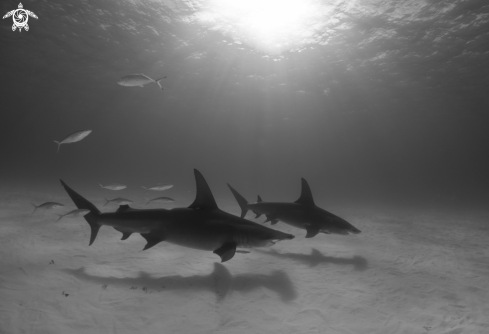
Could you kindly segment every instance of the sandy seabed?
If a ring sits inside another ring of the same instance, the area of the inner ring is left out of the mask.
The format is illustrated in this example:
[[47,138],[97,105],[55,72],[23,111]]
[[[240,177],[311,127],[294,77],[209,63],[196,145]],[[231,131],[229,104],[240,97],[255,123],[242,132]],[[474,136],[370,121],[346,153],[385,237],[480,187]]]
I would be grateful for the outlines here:
[[[327,209],[345,218],[362,231],[360,235],[338,236],[321,234],[311,239],[304,239],[305,232],[279,222],[274,228],[296,235],[294,240],[280,242],[268,249],[256,249],[247,254],[238,254],[228,262],[221,264],[216,254],[181,247],[163,242],[149,250],[141,251],[146,241],[137,234],[124,241],[119,240],[122,234],[111,228],[102,227],[95,243],[88,247],[89,227],[83,218],[64,218],[56,224],[56,213],[64,213],[75,208],[68,197],[4,192],[0,196],[0,333],[56,334],[197,333],[249,334],[254,333],[356,333],[404,333],[489,334],[489,212],[449,213],[437,211],[371,210],[344,207]],[[47,201],[59,201],[67,205],[55,211],[37,211],[33,214],[30,202],[41,203]],[[238,206],[229,204],[220,208],[238,215]],[[106,201],[88,196],[100,209]],[[116,206],[107,205],[103,210],[112,211]]]

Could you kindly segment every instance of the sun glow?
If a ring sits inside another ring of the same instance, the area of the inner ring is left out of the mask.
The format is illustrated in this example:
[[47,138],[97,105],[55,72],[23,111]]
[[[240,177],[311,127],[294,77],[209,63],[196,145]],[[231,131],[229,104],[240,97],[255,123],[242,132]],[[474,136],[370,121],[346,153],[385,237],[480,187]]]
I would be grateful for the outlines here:
[[321,26],[321,17],[331,8],[325,8],[316,0],[209,0],[206,4],[204,10],[197,15],[199,22],[212,26],[213,29],[222,31],[236,40],[244,42],[268,53],[277,53],[294,48],[309,42],[314,36],[316,29]]

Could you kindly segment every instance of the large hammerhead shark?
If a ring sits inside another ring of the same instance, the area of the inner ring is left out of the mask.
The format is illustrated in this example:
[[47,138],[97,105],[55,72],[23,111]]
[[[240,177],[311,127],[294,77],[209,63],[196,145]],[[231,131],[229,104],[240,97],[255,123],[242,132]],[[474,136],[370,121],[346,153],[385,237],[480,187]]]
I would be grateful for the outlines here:
[[122,204],[116,212],[108,213],[102,213],[90,202],[77,193],[61,180],[63,187],[79,209],[87,209],[91,211],[83,217],[91,227],[90,245],[93,243],[101,226],[105,225],[110,226],[123,233],[122,240],[126,239],[133,233],[139,233],[146,239],[147,243],[143,250],[148,249],[163,241],[191,248],[210,251],[220,256],[222,262],[228,261],[235,255],[237,247],[241,248],[264,247],[273,245],[276,241],[295,238],[293,235],[274,230],[225,212],[219,209],[208,185],[201,173],[194,169],[197,186],[196,198],[188,208],[160,209],[134,209]]

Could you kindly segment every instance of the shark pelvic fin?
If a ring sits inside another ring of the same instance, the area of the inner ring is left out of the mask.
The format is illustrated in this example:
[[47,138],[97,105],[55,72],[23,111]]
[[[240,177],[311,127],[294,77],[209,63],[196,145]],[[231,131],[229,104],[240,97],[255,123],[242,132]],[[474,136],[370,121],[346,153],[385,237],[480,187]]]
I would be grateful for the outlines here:
[[266,216],[267,220],[266,218],[265,223],[270,221],[272,225],[275,225],[279,220],[273,217],[273,216],[269,214],[267,215]]
[[130,209],[129,205],[125,204],[126,205],[120,205],[118,209],[117,208],[116,212],[123,212]]
[[320,230],[318,226],[314,226],[310,225],[306,228],[307,231],[306,238],[311,238],[315,236],[319,233]]
[[221,262],[225,262],[233,258],[236,252],[236,246],[237,246],[235,242],[227,242],[229,243],[225,243],[220,247],[213,252],[221,257]]
[[80,209],[87,209],[91,212],[83,216],[90,226],[91,230],[90,240],[89,245],[93,243],[98,233],[100,226],[97,221],[101,211],[97,209],[93,204],[70,188],[67,184],[60,180],[61,183],[64,188],[79,210]]
[[301,196],[300,197],[295,203],[307,205],[315,205],[312,194],[311,190],[307,182],[304,178],[301,178],[302,186]]
[[241,218],[244,218],[248,210],[247,205],[248,203],[246,199],[240,194],[231,186],[228,184],[227,184],[233,194],[239,205],[241,209]]
[[125,240],[133,233],[131,232],[127,232],[122,229],[115,227],[114,228],[114,229],[122,233],[123,234],[120,240]]
[[213,195],[206,181],[201,173],[196,169],[194,169],[194,173],[196,182],[196,197],[193,203],[188,207],[193,209],[208,210],[214,210],[219,209]]
[[161,236],[153,236],[149,234],[142,234],[141,232],[141,236],[144,237],[147,241],[147,243],[143,249],[144,250],[151,248],[160,242],[164,241],[165,239],[165,237]]

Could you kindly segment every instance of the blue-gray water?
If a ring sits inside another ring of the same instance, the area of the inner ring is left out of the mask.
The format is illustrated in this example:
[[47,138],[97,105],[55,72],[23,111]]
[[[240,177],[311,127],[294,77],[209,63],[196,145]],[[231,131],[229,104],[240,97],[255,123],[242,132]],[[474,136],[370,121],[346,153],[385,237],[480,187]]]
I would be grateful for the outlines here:
[[[225,182],[229,182],[251,200],[259,193],[265,200],[295,201],[300,195],[300,177],[307,178],[317,204],[353,219],[364,233],[354,237],[367,243],[369,232],[378,237],[383,233],[378,221],[405,222],[394,218],[375,218],[377,208],[396,207],[409,217],[414,210],[427,210],[437,216],[441,228],[444,216],[456,212],[461,221],[477,217],[475,225],[467,224],[467,234],[474,225],[481,229],[481,239],[487,231],[487,209],[489,197],[489,3],[484,0],[402,0],[306,2],[318,6],[317,15],[309,17],[296,31],[275,40],[278,45],[242,26],[239,13],[230,16],[212,7],[220,1],[106,0],[101,1],[41,0],[21,2],[39,18],[29,18],[29,31],[12,31],[12,17],[0,20],[0,189],[5,204],[22,199],[6,217],[31,214],[30,199],[37,203],[66,197],[59,183],[60,178],[101,206],[105,197],[145,196],[141,186],[172,183],[175,187],[161,194],[178,199],[174,206],[187,206],[193,199],[195,187],[193,169],[201,170],[221,207],[240,212]],[[155,84],[139,87],[123,87],[116,83],[122,76],[141,72],[155,79],[165,76],[162,90]],[[55,143],[71,133],[88,129],[94,132],[78,143],[62,145],[58,154]],[[87,226],[81,219],[77,228],[86,234],[77,236],[80,252],[88,251]],[[129,187],[120,193],[101,192],[99,184],[124,183]],[[0,1],[1,16],[19,6],[17,1]],[[353,247],[351,239],[333,239],[346,248]],[[372,225],[354,210],[368,210]],[[303,233],[286,228],[303,242]],[[422,235],[437,236],[435,228]],[[31,218],[22,216],[22,222],[32,222]]]
[[[350,11],[339,2],[334,13],[336,20],[299,49],[270,55],[240,37],[194,20],[186,23],[200,9],[177,1],[171,6],[156,1],[104,1],[93,3],[62,1],[38,1],[23,4],[40,18],[29,20],[30,31],[11,32],[12,18],[3,19],[1,29],[2,102],[0,150],[2,178],[13,185],[56,184],[59,177],[78,183],[125,182],[133,186],[163,182],[175,183],[181,189],[192,189],[192,168],[199,168],[219,192],[225,192],[224,182],[231,182],[249,192],[281,197],[298,190],[301,176],[309,180],[316,195],[344,201],[369,199],[467,204],[486,205],[489,196],[488,119],[488,5],[483,1],[427,1],[412,9],[410,1],[383,1],[354,5]],[[163,92],[154,84],[143,87],[123,87],[116,84],[119,78],[130,73],[144,73],[155,79],[166,75]],[[58,155],[55,142],[73,132],[92,128],[92,134],[81,142],[62,146]],[[2,12],[17,8],[17,1],[3,1],[0,8]]]

